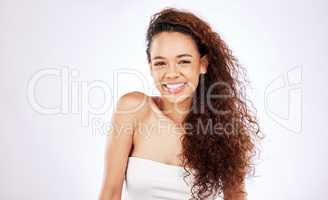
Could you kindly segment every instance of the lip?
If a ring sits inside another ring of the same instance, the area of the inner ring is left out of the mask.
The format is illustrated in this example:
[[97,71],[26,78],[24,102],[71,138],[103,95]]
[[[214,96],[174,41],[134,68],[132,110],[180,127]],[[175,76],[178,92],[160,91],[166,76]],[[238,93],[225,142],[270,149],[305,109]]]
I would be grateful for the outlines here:
[[181,82],[163,82],[163,84],[179,84],[188,83],[185,81]]
[[[166,82],[168,83],[163,83],[162,86],[163,90],[171,94],[177,94],[181,92],[188,86],[188,82],[175,82],[170,83]],[[182,86],[174,88],[175,87],[167,87],[167,85],[176,85],[178,84],[183,84]]]

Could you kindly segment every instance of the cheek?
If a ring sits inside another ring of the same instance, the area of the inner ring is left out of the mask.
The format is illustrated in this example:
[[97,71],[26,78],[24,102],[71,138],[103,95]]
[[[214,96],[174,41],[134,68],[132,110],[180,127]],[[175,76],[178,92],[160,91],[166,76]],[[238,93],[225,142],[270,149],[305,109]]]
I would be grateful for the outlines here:
[[160,79],[160,77],[161,77],[163,73],[162,73],[159,71],[153,71],[152,74],[154,79]]
[[193,91],[196,90],[197,86],[198,86],[198,82],[199,82],[197,78],[195,79],[189,80],[189,84],[191,88]]
[[190,70],[187,72],[185,72],[185,74],[187,78],[191,88],[193,89],[191,90],[195,90],[197,87],[199,79],[199,76],[200,74],[198,70]]
[[152,72],[152,75],[153,81],[156,85],[157,86],[161,81],[161,77],[162,75],[160,73],[156,72]]

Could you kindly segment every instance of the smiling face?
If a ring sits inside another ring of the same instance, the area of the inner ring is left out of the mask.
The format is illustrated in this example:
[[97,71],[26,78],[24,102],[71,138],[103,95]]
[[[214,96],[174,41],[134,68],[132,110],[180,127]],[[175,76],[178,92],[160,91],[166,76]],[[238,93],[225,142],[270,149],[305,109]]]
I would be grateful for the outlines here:
[[171,102],[182,102],[185,98],[190,97],[197,87],[200,73],[206,73],[208,62],[206,55],[201,58],[195,42],[194,41],[191,36],[178,32],[162,32],[154,35],[150,48],[150,64],[151,74],[154,80],[156,87],[164,98],[165,98]]

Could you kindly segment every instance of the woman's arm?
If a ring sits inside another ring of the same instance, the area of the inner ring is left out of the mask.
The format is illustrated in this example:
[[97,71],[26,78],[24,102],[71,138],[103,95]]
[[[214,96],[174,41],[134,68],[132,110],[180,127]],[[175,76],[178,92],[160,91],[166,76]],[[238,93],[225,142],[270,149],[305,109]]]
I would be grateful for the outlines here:
[[129,155],[133,144],[133,140],[132,140],[137,121],[141,112],[140,105],[143,101],[142,97],[139,92],[132,92],[122,96],[119,100],[117,104],[116,110],[112,116],[112,125],[110,133],[107,137],[106,143],[105,160],[104,174],[102,186],[99,196],[99,200],[121,200],[122,191],[122,187],[124,182],[125,172]]

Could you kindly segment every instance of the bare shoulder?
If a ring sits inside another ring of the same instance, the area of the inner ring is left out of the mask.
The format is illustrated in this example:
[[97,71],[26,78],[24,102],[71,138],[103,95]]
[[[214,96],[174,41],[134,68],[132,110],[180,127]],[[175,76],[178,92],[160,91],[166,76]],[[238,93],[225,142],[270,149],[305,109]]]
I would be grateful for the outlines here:
[[117,103],[116,113],[121,114],[125,116],[128,116],[128,118],[140,119],[144,117],[148,114],[149,110],[149,99],[150,97],[142,92],[136,91],[132,91],[134,92],[129,92],[121,96],[118,102]]

